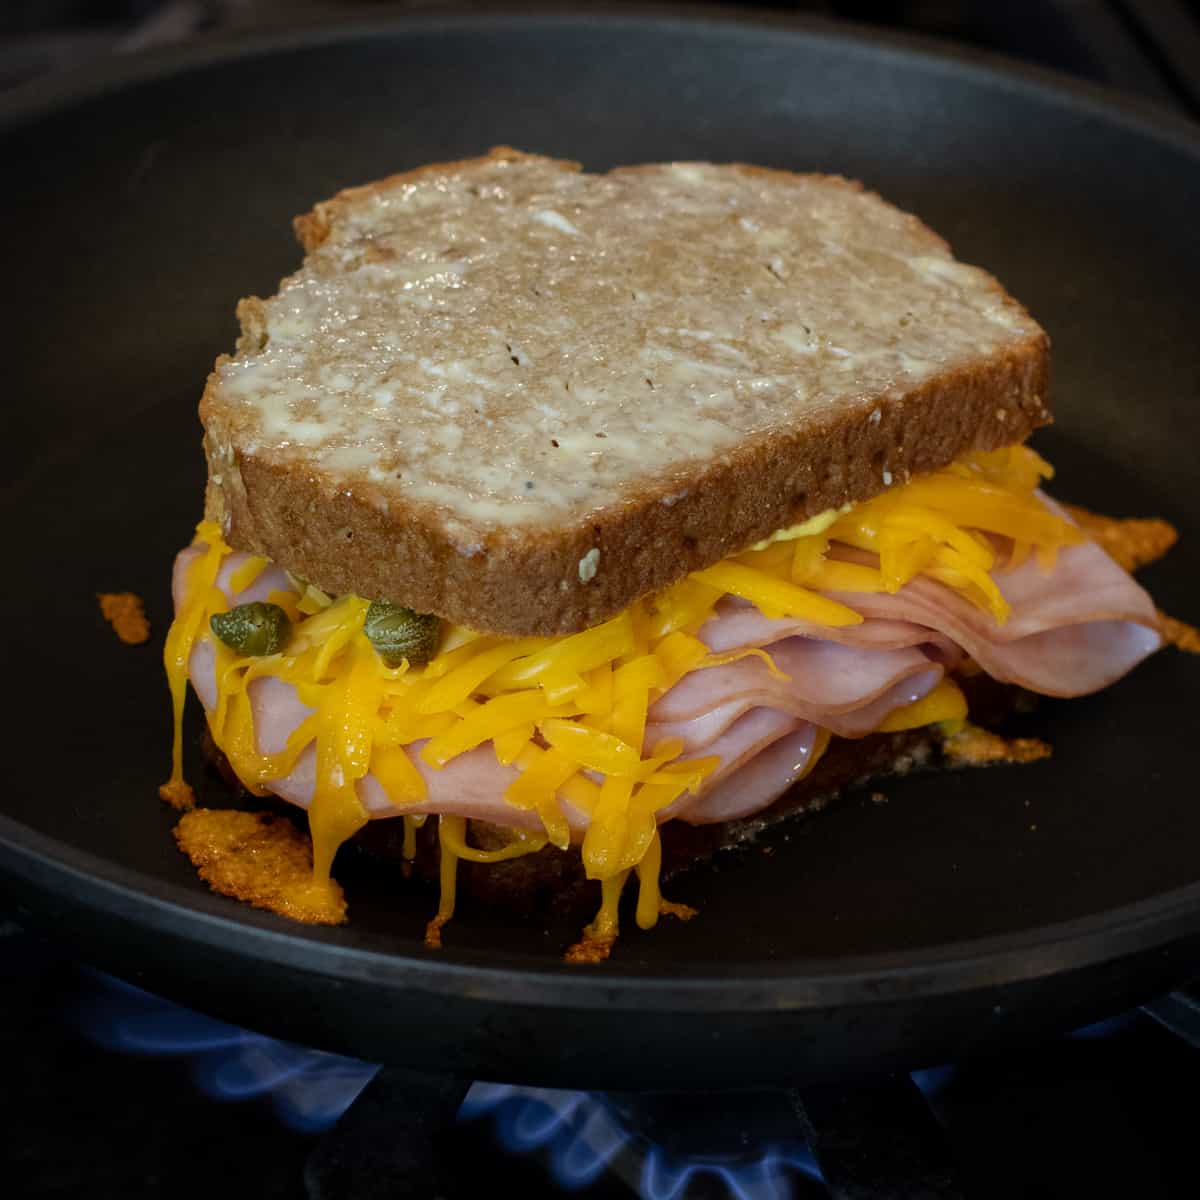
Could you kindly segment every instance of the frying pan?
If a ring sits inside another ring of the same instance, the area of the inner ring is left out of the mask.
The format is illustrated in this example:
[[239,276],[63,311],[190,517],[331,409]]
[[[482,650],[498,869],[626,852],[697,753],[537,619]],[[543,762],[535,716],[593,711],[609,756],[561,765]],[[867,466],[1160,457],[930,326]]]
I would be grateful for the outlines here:
[[[850,174],[927,219],[964,258],[991,268],[1044,323],[1055,342],[1057,426],[1037,443],[1058,466],[1057,494],[1114,514],[1160,514],[1180,527],[1182,544],[1144,579],[1165,611],[1196,618],[1200,535],[1195,408],[1200,369],[1193,281],[1200,276],[1200,140],[1193,126],[1034,70],[827,25],[739,21],[713,13],[697,16],[435,18],[202,43],[44,86],[9,101],[2,132],[10,309],[3,417],[5,769],[0,798],[0,875],[20,914],[98,965],[192,1006],[271,1034],[372,1059],[493,1079],[617,1088],[790,1083],[946,1060],[1041,1036],[1148,999],[1200,966],[1200,814],[1195,779],[1200,660],[1165,651],[1101,696],[1041,706],[1030,727],[1055,743],[1053,759],[1033,766],[911,778],[888,784],[886,805],[853,795],[823,814],[678,881],[672,895],[701,909],[697,920],[624,935],[610,963],[580,970],[558,960],[572,930],[463,904],[438,954],[420,946],[435,895],[350,861],[340,865],[353,916],[345,928],[307,929],[208,893],[171,842],[173,815],[155,797],[169,758],[168,702],[158,657],[169,614],[169,563],[199,514],[203,477],[195,403],[214,356],[232,346],[234,300],[269,291],[299,261],[288,219],[343,186],[506,142],[591,166],[668,158],[732,159]],[[120,645],[98,615],[96,591],[143,594],[157,637],[146,647]],[[195,712],[188,726],[189,769],[208,805],[231,799],[200,767]]]

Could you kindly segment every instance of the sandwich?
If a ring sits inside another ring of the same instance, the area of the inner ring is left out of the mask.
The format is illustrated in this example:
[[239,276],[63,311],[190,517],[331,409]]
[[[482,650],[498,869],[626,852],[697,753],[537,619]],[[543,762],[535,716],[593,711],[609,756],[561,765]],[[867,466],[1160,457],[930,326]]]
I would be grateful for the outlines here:
[[977,725],[1019,691],[1073,697],[1109,686],[1163,643],[1151,598],[1073,515],[1042,492],[1052,468],[1024,441],[1048,421],[1048,336],[990,274],[960,262],[928,227],[850,180],[732,165],[670,163],[585,174],[578,165],[500,148],[479,159],[430,166],[342,192],[294,222],[306,258],[272,298],[242,300],[237,353],[219,358],[199,404],[208,474],[203,519],[174,568],[175,616],[164,654],[176,719],[172,772],[162,797],[188,809],[180,721],[189,680],[203,705],[214,750],[245,791],[306,811],[311,849],[280,851],[284,883],[238,890],[216,860],[264,827],[196,809],[181,818],[176,837],[213,885],[310,921],[342,921],[347,905],[332,872],[343,843],[376,841],[440,880],[440,902],[426,940],[438,945],[464,870],[473,890],[539,903],[582,898],[596,914],[568,957],[594,962],[613,946],[625,892],[640,928],[673,911],[658,887],[665,869],[701,860],[849,781],[930,763],[1036,757],[1041,747],[989,739]]

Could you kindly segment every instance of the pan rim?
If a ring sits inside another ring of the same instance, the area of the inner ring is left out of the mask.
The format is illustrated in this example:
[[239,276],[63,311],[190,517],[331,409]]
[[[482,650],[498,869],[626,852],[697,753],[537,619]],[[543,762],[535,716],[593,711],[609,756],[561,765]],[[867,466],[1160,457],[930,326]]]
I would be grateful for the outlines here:
[[[1112,963],[1136,953],[1154,952],[1200,932],[1200,881],[1119,908],[1009,934],[837,959],[785,959],[739,966],[739,977],[629,972],[614,963],[582,968],[531,956],[517,967],[511,950],[503,953],[504,965],[493,964],[486,952],[394,953],[372,943],[384,942],[382,935],[354,933],[353,928],[299,926],[209,892],[196,892],[70,846],[0,814],[0,874],[66,890],[111,918],[129,919],[179,940],[326,978],[335,964],[338,978],[433,996],[470,996],[476,1003],[502,1002],[530,1008],[624,1010],[661,1012],[807,1012],[832,1007],[884,1005],[902,996],[910,999],[1005,987]],[[357,944],[344,945],[346,928]]]
[[[898,996],[933,996],[996,987],[1120,960],[1136,952],[1160,950],[1200,931],[1200,882],[1081,918],[1013,933],[875,955],[756,963],[737,979],[700,974],[683,977],[622,971],[619,962],[586,972],[554,962],[523,965],[515,972],[511,951],[504,966],[491,964],[486,953],[461,953],[456,961],[387,950],[367,943],[384,941],[379,935],[353,935],[351,945],[310,929],[281,928],[281,919],[160,879],[93,855],[0,814],[0,873],[72,889],[102,911],[190,941],[237,948],[237,952],[321,976],[338,975],[373,984],[440,995],[469,993],[475,1001],[501,1000],[530,1007],[675,1011],[682,1005],[700,1012],[806,1010],[851,1004],[881,1005]],[[736,13],[716,6],[620,12],[437,14],[317,22],[305,28],[207,36],[190,45],[148,51],[83,69],[67,78],[37,81],[0,100],[0,130],[7,132],[116,90],[243,58],[350,44],[372,37],[577,27],[698,30],[732,36],[766,28],[842,50],[919,63],[925,69],[970,77],[1113,123],[1200,160],[1200,126],[1154,102],[1126,97],[1051,70],[929,38],[808,17]]]
[[389,18],[317,19],[301,24],[269,21],[252,32],[234,31],[201,34],[187,44],[129,52],[120,58],[87,65],[64,76],[41,77],[0,98],[0,132],[123,87],[152,82],[176,73],[243,58],[322,47],[387,34],[425,34],[553,28],[600,24],[616,30],[621,27],[707,30],[728,38],[763,29],[886,58],[920,59],[927,68],[987,78],[989,82],[1061,102],[1068,97],[1076,107],[1200,157],[1200,124],[1157,101],[1125,94],[1051,68],[928,35],[876,28],[862,23],[803,14],[749,13],[718,4],[687,4],[662,6],[646,5],[619,12],[589,4],[565,14],[520,7],[486,13],[413,13]]

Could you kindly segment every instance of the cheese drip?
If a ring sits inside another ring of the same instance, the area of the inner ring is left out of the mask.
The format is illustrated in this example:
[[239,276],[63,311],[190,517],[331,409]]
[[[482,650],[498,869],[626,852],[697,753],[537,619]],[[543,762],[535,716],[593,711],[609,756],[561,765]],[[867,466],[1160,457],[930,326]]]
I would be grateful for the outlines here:
[[[724,596],[741,596],[770,617],[789,617],[831,627],[861,623],[861,614],[821,592],[896,591],[919,573],[955,589],[1002,624],[1009,610],[990,573],[1034,553],[1048,570],[1058,549],[1082,539],[1078,530],[1050,510],[1035,492],[1050,467],[1027,447],[975,454],[840,513],[797,526],[636,603],[599,626],[565,637],[511,639],[448,626],[437,655],[424,666],[387,668],[362,629],[368,600],[350,594],[335,599],[303,583],[270,594],[295,624],[285,651],[266,657],[241,657],[210,635],[210,619],[229,605],[215,581],[228,548],[215,522],[197,526],[198,557],[190,564],[164,655],[175,719],[171,777],[163,793],[175,800],[186,786],[182,775],[181,722],[188,664],[195,642],[206,637],[215,648],[218,701],[207,719],[212,736],[245,786],[259,795],[293,770],[301,754],[315,746],[316,780],[309,812],[316,888],[328,888],[335,851],[368,819],[357,789],[368,772],[383,786],[398,816],[428,798],[416,757],[434,771],[483,744],[520,773],[504,795],[513,808],[534,812],[543,832],[519,835],[500,852],[469,847],[462,818],[440,817],[442,901],[430,931],[431,942],[453,910],[455,867],[463,857],[484,862],[572,843],[564,801],[589,819],[579,848],[588,877],[604,883],[604,904],[592,931],[602,939],[615,929],[616,900],[631,872],[639,877],[638,924],[651,925],[667,904],[659,898],[657,814],[702,782],[720,763],[715,756],[684,758],[678,739],[645,745],[646,716],[653,702],[686,675],[746,654],[760,655],[776,671],[768,651],[755,649],[716,655],[696,636]],[[248,690],[253,680],[271,677],[290,684],[312,713],[296,728],[282,752],[268,755],[259,748]],[[966,710],[959,690],[947,680],[925,699],[891,714],[883,730],[962,719]],[[267,564],[251,557],[234,573],[233,590],[249,586]],[[846,561],[846,546],[868,552],[872,562]]]

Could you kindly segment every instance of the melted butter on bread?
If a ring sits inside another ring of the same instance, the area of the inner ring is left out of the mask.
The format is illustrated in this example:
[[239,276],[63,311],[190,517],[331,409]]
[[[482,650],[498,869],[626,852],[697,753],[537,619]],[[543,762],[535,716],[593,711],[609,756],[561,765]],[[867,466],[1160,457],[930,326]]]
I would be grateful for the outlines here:
[[1017,305],[997,298],[978,269],[956,262],[919,224],[874,196],[822,177],[766,175],[710,164],[673,164],[597,175],[566,171],[547,159],[495,160],[365,190],[339,204],[328,235],[261,310],[265,344],[218,367],[219,390],[244,421],[259,453],[280,461],[295,457],[359,487],[361,456],[378,464],[377,490],[429,504],[463,521],[512,525],[563,521],[619,500],[632,481],[710,457],[752,436],[794,427],[849,391],[866,395],[914,387],[938,372],[1038,329]]
[[[1044,334],[988,273],[954,260],[944,242],[914,218],[844,179],[700,163],[655,165],[591,174],[549,159],[501,151],[483,159],[432,167],[343,193],[299,220],[308,258],[271,299],[243,301],[240,352],[218,362],[202,404],[211,471],[209,516],[221,519],[234,545],[262,553],[328,588],[415,602],[453,621],[486,627],[475,597],[495,594],[519,573],[539,600],[538,612],[492,603],[492,629],[509,633],[574,632],[782,525],[878,492],[888,481],[943,465],[964,451],[1012,443],[1044,420]],[[286,481],[289,505],[321,514],[331,496],[345,502],[358,540],[371,539],[372,555],[361,560],[312,520],[301,535],[266,522],[277,501],[254,502]],[[717,531],[701,496],[716,471],[728,496],[728,530]],[[599,576],[577,572],[589,523],[601,529]],[[439,584],[423,583],[416,564],[426,557],[440,559]],[[651,525],[664,553],[639,556]],[[985,387],[996,394],[982,416],[971,407]],[[850,433],[871,418],[870,445]],[[472,564],[449,570],[447,551]]]

